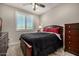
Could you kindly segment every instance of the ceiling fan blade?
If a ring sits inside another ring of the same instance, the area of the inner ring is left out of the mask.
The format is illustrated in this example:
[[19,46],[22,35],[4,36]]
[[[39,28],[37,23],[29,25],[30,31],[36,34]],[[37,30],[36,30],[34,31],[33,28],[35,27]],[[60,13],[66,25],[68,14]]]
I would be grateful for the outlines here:
[[41,7],[45,8],[45,5],[38,3],[34,3],[37,5]]

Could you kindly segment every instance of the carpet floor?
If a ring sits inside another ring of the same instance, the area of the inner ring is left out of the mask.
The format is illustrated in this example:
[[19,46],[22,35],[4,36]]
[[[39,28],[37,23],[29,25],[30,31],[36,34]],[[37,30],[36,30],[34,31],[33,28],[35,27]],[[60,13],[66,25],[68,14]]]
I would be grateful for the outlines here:
[[[17,45],[13,45],[9,46],[8,50],[6,55],[9,56],[23,56],[22,49],[21,51],[20,44],[15,44]],[[64,52],[64,49],[62,48],[59,49],[55,52],[48,55],[51,56],[76,56],[72,54],[67,52]]]

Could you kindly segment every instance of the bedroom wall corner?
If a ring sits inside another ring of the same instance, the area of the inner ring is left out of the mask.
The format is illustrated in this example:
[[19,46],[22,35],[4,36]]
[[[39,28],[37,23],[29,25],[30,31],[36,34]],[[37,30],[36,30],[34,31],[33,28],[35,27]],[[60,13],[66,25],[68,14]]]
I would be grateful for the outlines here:
[[71,23],[79,23],[79,4],[77,3],[60,3],[59,5],[54,8],[53,8],[48,12],[44,14],[41,15],[41,23],[43,27],[49,25],[59,25],[63,26],[63,37],[65,40],[65,35],[64,31],[65,33],[64,24]]
[[[12,45],[20,43],[19,39],[21,34],[26,32],[28,31],[23,32],[25,31],[19,32],[17,32],[16,29],[16,23],[15,12],[18,10],[27,14],[28,13],[29,14],[31,13],[26,12],[23,10],[22,10],[8,6],[1,4],[0,7],[0,16],[3,20],[2,31],[4,32],[8,32],[9,34],[9,45]],[[39,22],[39,16],[33,14],[31,15],[34,15],[34,21],[36,21],[35,24],[36,24],[36,28],[38,28],[39,24],[36,22]]]

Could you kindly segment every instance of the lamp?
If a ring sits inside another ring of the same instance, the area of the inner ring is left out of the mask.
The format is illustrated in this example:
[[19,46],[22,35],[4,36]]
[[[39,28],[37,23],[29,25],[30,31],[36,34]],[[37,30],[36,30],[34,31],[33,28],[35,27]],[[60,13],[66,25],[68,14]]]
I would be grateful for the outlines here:
[[41,32],[42,26],[40,24],[38,28],[40,28],[36,31],[38,32]]
[[43,27],[40,25],[39,28],[40,29]]

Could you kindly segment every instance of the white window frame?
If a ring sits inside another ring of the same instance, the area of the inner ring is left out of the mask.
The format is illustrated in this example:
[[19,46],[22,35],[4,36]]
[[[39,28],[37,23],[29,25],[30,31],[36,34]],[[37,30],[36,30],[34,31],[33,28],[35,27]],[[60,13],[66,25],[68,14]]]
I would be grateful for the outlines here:
[[[17,29],[17,14],[16,16],[16,31],[29,31],[34,29],[34,20],[33,15],[28,15],[30,14],[27,15],[23,13],[20,12],[16,12],[16,14],[19,13],[18,14],[25,15],[25,29]],[[31,29],[27,29],[27,22],[26,24],[27,18],[28,16],[32,16],[33,20],[33,28]]]

